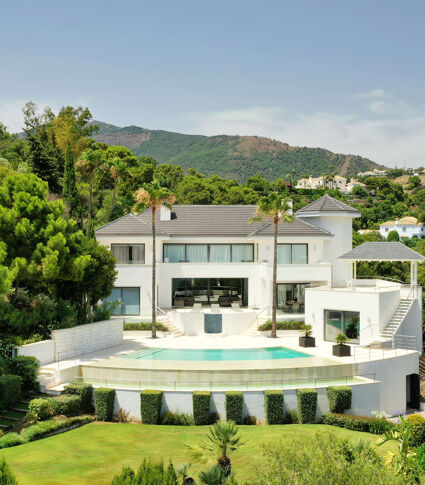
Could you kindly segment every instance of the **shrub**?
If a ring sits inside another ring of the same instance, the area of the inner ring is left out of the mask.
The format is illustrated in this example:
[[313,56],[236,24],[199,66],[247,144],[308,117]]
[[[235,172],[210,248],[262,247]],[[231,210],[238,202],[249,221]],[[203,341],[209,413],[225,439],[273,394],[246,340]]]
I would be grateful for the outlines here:
[[93,410],[92,399],[93,401],[93,388],[91,384],[83,383],[73,383],[65,386],[63,393],[70,395],[76,395],[80,396],[81,400],[81,411],[85,413],[91,413]]
[[332,413],[324,414],[322,422],[328,425],[342,427],[356,431],[369,432],[375,434],[382,434],[391,429],[394,425],[385,419],[379,418]]
[[210,416],[210,408],[211,392],[207,391],[194,391],[192,395],[193,413],[194,420],[196,425],[205,425],[209,424]]
[[352,398],[352,389],[348,386],[328,386],[328,395],[330,411],[332,413],[342,413],[346,410],[351,408]]
[[243,415],[243,391],[227,391],[225,395],[225,399],[226,421],[233,421],[237,424],[241,424]]
[[[124,331],[151,331],[152,329],[152,323],[150,322],[127,322],[129,323],[124,323]],[[168,331],[168,328],[162,323],[161,322],[157,322],[156,327],[158,331]]]
[[[277,321],[276,324],[276,329],[279,330],[301,330],[304,323],[303,321],[298,321],[294,320],[292,321]],[[258,330],[263,331],[267,331],[272,329],[272,324],[271,320],[268,320],[258,328]]]
[[221,417],[219,413],[217,412],[211,412],[209,416],[209,420],[208,424],[212,425],[221,420]]
[[34,441],[61,429],[65,429],[77,424],[83,424],[88,423],[94,420],[94,416],[84,415],[82,416],[70,417],[70,418],[58,420],[48,420],[37,423],[33,425],[22,431],[21,435],[20,435],[24,442]]
[[158,424],[160,421],[163,395],[163,391],[155,390],[145,390],[141,392],[141,412],[142,422],[145,424]]
[[115,398],[115,389],[103,388],[96,388],[95,391],[95,411],[97,416],[99,420],[104,421],[112,421],[113,417],[114,406]]
[[176,472],[171,462],[165,467],[163,463],[164,462],[154,463],[145,459],[140,466],[136,473],[133,469],[125,465],[120,473],[115,475],[112,480],[111,485],[136,485],[140,484],[153,485],[178,485],[178,481]]
[[256,425],[257,423],[257,418],[254,416],[246,416],[243,421],[243,424],[248,425]]
[[275,390],[270,390],[268,391],[264,391],[264,398],[265,412],[266,420],[268,424],[283,424],[284,420],[284,395],[283,391]]
[[411,430],[410,445],[416,447],[422,445],[425,441],[425,418],[419,414],[413,414],[415,415],[410,415],[406,417],[405,421],[409,425]]
[[71,395],[61,394],[61,395],[50,398],[50,402],[53,413],[57,415],[74,416],[80,414],[81,410],[81,397],[77,395]]
[[26,441],[25,440],[22,436],[17,433],[8,433],[6,434],[0,438],[0,449],[5,448],[12,447],[17,445],[22,444]]
[[3,485],[18,485],[18,483],[14,475],[10,469],[6,462],[3,457],[3,459],[0,459],[0,484]]
[[342,345],[346,344],[349,340],[349,339],[346,334],[341,333],[337,335],[335,339],[336,344],[341,345]]
[[29,356],[18,356],[11,359],[8,365],[10,373],[16,375],[21,376],[22,380],[22,390],[24,394],[36,393],[39,392],[38,374],[40,366],[40,362],[35,357]]
[[299,422],[302,423],[316,423],[317,398],[317,389],[297,389],[298,414]]
[[121,408],[120,409],[116,415],[115,417],[115,421],[121,423],[126,423],[131,421],[130,415],[128,411],[126,411]]
[[186,413],[172,412],[167,410],[162,417],[162,424],[167,425],[186,426],[190,426],[195,424],[193,416]]
[[7,409],[16,405],[20,400],[21,396],[22,378],[18,375],[13,375],[7,374],[0,376],[0,410]]
[[299,419],[297,410],[296,409],[292,409],[288,411],[286,418],[287,423],[290,424],[297,424],[299,423]]
[[47,399],[34,399],[30,401],[28,408],[28,412],[35,416],[36,420],[40,421],[48,419],[52,415],[52,411],[51,400]]

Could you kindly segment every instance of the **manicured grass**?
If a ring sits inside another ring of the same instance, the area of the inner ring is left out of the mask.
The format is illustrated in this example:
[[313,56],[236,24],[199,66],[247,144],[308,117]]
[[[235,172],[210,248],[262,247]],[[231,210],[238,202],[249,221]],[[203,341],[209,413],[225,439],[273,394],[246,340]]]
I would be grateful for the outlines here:
[[[46,485],[63,485],[73,483],[81,485],[109,485],[114,474],[121,470],[122,465],[138,466],[146,456],[167,461],[171,458],[176,466],[189,461],[189,457],[185,448],[186,444],[199,442],[207,432],[207,427],[184,427],[147,425],[135,424],[94,423],[59,435],[11,448],[0,450],[0,457],[4,456],[16,475],[20,485],[32,485],[39,483]],[[233,455],[232,460],[237,476],[243,481],[251,478],[256,463],[261,461],[263,443],[273,443],[278,446],[280,441],[285,441],[295,437],[307,440],[317,432],[332,431],[339,436],[355,441],[362,439],[375,442],[379,436],[322,425],[285,425],[281,426],[240,426],[240,435],[249,442]],[[391,444],[386,444],[376,449],[381,455],[394,448]],[[200,466],[194,465],[192,470],[198,473]]]

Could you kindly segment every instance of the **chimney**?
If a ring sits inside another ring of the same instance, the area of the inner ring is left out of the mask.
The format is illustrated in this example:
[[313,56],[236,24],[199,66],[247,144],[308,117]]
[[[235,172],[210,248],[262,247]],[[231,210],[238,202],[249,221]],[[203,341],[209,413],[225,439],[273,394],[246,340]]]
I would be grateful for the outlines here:
[[161,206],[160,209],[160,221],[170,221],[171,219],[171,210],[168,208],[164,206]]

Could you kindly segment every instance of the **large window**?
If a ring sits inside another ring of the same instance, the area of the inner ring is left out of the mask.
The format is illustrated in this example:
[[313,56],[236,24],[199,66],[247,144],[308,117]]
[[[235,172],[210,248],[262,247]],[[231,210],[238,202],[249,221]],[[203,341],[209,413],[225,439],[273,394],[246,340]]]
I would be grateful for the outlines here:
[[166,262],[254,262],[254,248],[253,244],[170,244],[166,243],[163,247],[163,261]]
[[278,244],[277,251],[277,260],[278,264],[308,264],[308,244]]
[[360,325],[360,313],[358,312],[333,310],[324,310],[325,332],[325,340],[331,341],[335,341],[336,336],[341,333],[343,333],[349,338],[352,343],[359,343]]
[[136,288],[117,287],[112,290],[111,295],[106,299],[107,301],[114,302],[118,301],[119,303],[114,312],[114,315],[130,316],[131,315],[140,315],[140,288],[136,287]]
[[196,304],[206,305],[217,304],[221,307],[230,307],[234,304],[241,306],[248,306],[248,278],[180,278],[172,280],[172,305],[178,307],[190,307]]
[[143,244],[134,245],[124,244],[111,244],[111,250],[114,256],[118,261],[118,263],[122,263],[135,264],[135,263],[144,264],[145,262],[145,245]]
[[285,313],[304,313],[305,309],[305,288],[309,283],[278,283],[277,286],[277,305],[278,309]]

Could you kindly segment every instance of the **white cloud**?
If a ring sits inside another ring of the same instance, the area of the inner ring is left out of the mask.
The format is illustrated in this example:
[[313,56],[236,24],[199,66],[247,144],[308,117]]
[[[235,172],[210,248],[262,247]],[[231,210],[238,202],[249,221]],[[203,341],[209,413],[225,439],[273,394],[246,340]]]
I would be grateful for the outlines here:
[[369,98],[387,98],[392,97],[392,94],[384,90],[385,89],[377,88],[379,89],[374,89],[364,93],[360,93],[355,96],[355,97],[360,99]]
[[[193,114],[186,118],[190,127],[189,132],[210,135],[224,134],[235,135],[256,135],[270,137],[293,145],[325,148],[338,153],[358,154],[390,166],[402,166],[406,163],[410,167],[425,165],[425,114],[414,114],[410,116],[363,117],[343,114],[321,112],[306,114],[293,114],[280,108],[253,107],[245,109],[217,111],[200,114]],[[376,113],[384,107],[376,105]]]

